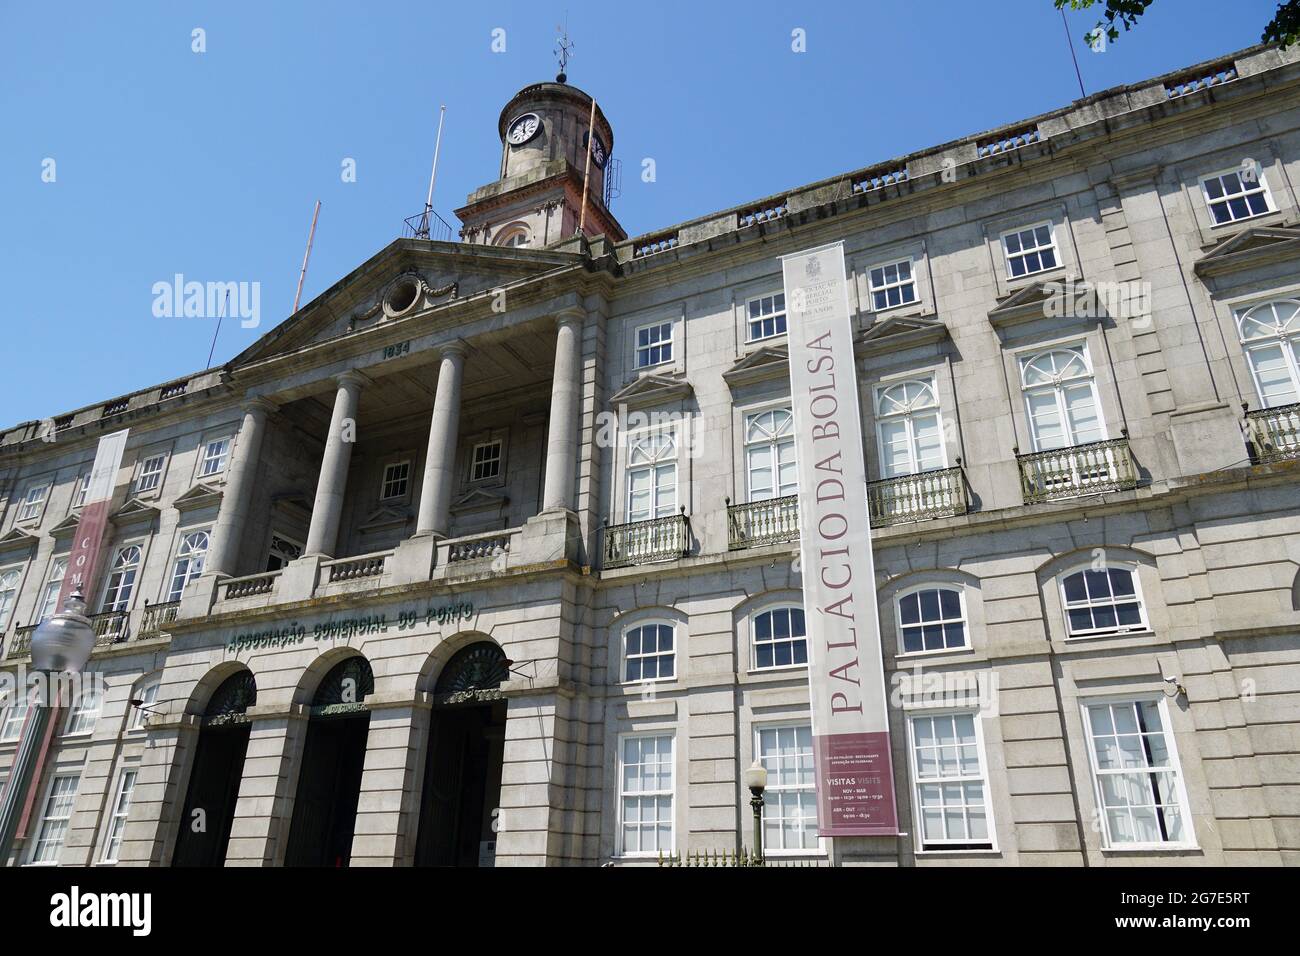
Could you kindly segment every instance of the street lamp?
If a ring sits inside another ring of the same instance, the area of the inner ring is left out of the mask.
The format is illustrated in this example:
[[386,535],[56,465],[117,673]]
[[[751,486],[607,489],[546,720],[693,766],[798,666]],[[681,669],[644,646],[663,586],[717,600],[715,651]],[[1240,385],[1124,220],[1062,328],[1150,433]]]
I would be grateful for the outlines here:
[[762,813],[764,805],[764,792],[767,786],[768,772],[759,759],[755,759],[753,764],[744,772],[744,783],[752,794],[750,804],[753,809],[754,819],[753,825],[754,831],[754,843],[759,864],[763,863],[762,824]]
[[[9,859],[20,810],[28,790],[34,783],[35,758],[60,699],[61,683],[53,678],[59,675],[82,673],[95,645],[94,631],[85,611],[84,597],[78,588],[66,600],[61,611],[40,624],[32,635],[31,644],[32,670],[46,674],[48,706],[39,697],[30,704],[8,783],[0,797],[0,866]],[[27,693],[25,686],[15,692]]]

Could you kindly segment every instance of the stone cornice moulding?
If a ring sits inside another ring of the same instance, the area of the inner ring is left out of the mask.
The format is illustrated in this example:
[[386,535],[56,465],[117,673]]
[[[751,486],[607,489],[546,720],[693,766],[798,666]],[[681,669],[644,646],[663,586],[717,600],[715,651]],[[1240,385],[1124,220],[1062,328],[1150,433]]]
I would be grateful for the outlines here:
[[219,503],[223,496],[223,490],[216,486],[200,482],[183,494],[174,499],[172,506],[178,511],[183,513]]
[[[1107,317],[1099,307],[1094,315],[1074,314],[1074,306],[1082,296],[1095,305],[1100,305],[1094,284],[1085,281],[1068,278],[1063,281],[1035,281],[1019,289],[1002,300],[987,313],[990,324],[998,331],[1033,321],[1055,318],[1090,323],[1099,323]],[[1060,307],[1055,315],[1048,308],[1053,301],[1059,301]]]
[[1194,272],[1199,276],[1216,276],[1300,258],[1300,227],[1288,226],[1279,227],[1255,226],[1244,230],[1214,246],[1194,264]]
[[788,344],[762,346],[736,360],[722,375],[729,387],[733,388],[770,380],[789,377],[789,353]]
[[875,355],[897,351],[916,346],[941,342],[949,337],[949,330],[946,324],[937,318],[916,315],[889,317],[875,324],[859,335],[856,344],[856,351],[869,355]]
[[119,528],[141,524],[153,521],[161,515],[161,510],[156,506],[148,503],[138,498],[130,498],[117,511],[110,515],[109,520]]
[[651,373],[642,376],[615,392],[609,399],[610,408],[626,407],[630,409],[638,409],[689,398],[693,393],[693,387],[685,377]]
[[0,537],[0,553],[7,553],[19,550],[25,547],[32,547],[40,542],[39,535],[30,532],[23,528],[16,527]]

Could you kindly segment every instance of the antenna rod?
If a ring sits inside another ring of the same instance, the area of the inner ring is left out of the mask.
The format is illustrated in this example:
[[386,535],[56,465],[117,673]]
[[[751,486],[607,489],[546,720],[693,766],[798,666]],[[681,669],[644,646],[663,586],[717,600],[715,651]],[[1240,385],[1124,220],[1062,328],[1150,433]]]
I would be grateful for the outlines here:
[[230,292],[227,288],[222,308],[219,311],[218,321],[210,349],[206,367],[211,368],[212,359],[215,351],[215,347],[225,312],[228,310],[228,305]]
[[319,211],[321,207],[321,201],[317,200],[315,206],[306,249],[291,314],[295,314],[298,310],[301,295],[310,258]]
[[1077,77],[1081,94],[1081,98],[1086,98],[1086,94],[1073,43],[1072,37],[1070,33],[1066,16],[1065,9],[1062,7],[1060,12],[1067,37],[1067,46],[1069,47]]
[[584,235],[585,217],[587,204],[589,173],[590,169],[594,130],[594,119],[596,107],[596,101],[592,97],[587,144],[587,153],[584,169],[583,192],[578,235]]
[[429,218],[432,211],[432,201],[436,179],[436,174],[446,108],[445,104],[440,106],[439,123],[436,138],[430,181],[426,200],[423,226],[424,238],[429,238],[431,234]]

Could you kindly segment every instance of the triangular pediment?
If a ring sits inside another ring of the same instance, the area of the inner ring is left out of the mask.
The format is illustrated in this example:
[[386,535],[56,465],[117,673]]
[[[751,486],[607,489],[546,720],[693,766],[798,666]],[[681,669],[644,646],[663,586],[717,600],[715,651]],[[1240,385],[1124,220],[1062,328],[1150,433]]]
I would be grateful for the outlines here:
[[456,514],[461,514],[500,511],[504,510],[509,504],[509,497],[501,491],[496,489],[476,487],[459,496],[452,504],[451,511]]
[[612,395],[609,401],[612,407],[625,406],[629,408],[647,407],[687,398],[694,393],[690,382],[683,377],[652,373],[641,376]]
[[1203,276],[1216,275],[1300,257],[1300,227],[1272,227],[1256,226],[1244,230],[1214,246],[1196,262],[1194,269],[1197,274]]
[[50,535],[57,539],[72,537],[75,533],[80,519],[80,511],[74,511],[48,530]]
[[1001,300],[987,313],[991,325],[1000,328],[1046,318],[1068,317],[1097,322],[1105,317],[1097,305],[1100,301],[1096,294],[1096,288],[1092,283],[1081,281],[1040,281],[1028,284]]
[[373,534],[403,528],[411,522],[413,517],[411,510],[407,508],[391,506],[383,506],[371,513],[357,529],[363,534]]
[[[160,515],[160,509],[156,506],[136,498],[130,498],[119,509],[110,515],[110,519],[114,525],[121,527],[149,522]],[[180,499],[177,500],[178,507]]]
[[721,375],[731,388],[773,379],[789,377],[789,355],[788,344],[761,346],[739,358]]
[[173,506],[178,510],[183,512],[218,504],[222,497],[222,490],[209,484],[199,483],[173,501]]
[[374,327],[426,315],[435,310],[450,309],[493,289],[505,288],[526,279],[582,262],[579,254],[419,239],[398,239],[283,321],[233,359],[232,366],[237,367],[342,339]]
[[15,527],[0,537],[0,552],[11,552],[31,547],[39,542],[39,536],[24,529]]
[[923,316],[891,316],[873,325],[858,338],[857,350],[867,354],[897,351],[909,347],[941,341],[948,336],[947,326],[937,319]]

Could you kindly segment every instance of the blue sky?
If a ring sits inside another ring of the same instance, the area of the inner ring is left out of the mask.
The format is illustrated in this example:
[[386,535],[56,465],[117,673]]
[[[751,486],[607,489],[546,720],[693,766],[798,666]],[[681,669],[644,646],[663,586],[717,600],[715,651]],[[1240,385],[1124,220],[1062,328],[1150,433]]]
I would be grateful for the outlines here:
[[[623,193],[613,209],[631,236],[1054,108],[1079,96],[1060,16],[1048,0],[868,2],[604,3],[253,2],[78,2],[58,7],[0,0],[0,276],[4,281],[6,367],[0,387],[0,426],[57,414],[205,367],[216,320],[154,317],[152,285],[180,273],[193,280],[260,282],[262,326],[247,330],[229,319],[222,325],[212,364],[228,360],[290,313],[314,201],[324,202],[302,301],[308,301],[400,235],[402,220],[422,209],[439,103],[448,107],[435,206],[447,220],[469,191],[495,178],[500,148],[494,124],[504,103],[522,86],[553,77],[556,25],[566,20],[576,46],[568,78],[597,98],[615,130],[614,155],[624,161]],[[1069,16],[1087,92],[1127,83],[1254,44],[1272,13],[1274,0],[1157,0],[1138,28],[1098,55],[1078,44],[1096,14]],[[658,180],[644,184],[638,174],[644,157],[655,159]],[[807,52],[791,52],[791,30],[806,30]],[[193,29],[206,31],[206,53],[192,52]],[[491,52],[495,28],[505,29],[506,52]],[[343,161],[356,160],[356,182],[342,182]],[[46,159],[54,159],[54,182],[41,180]]]

